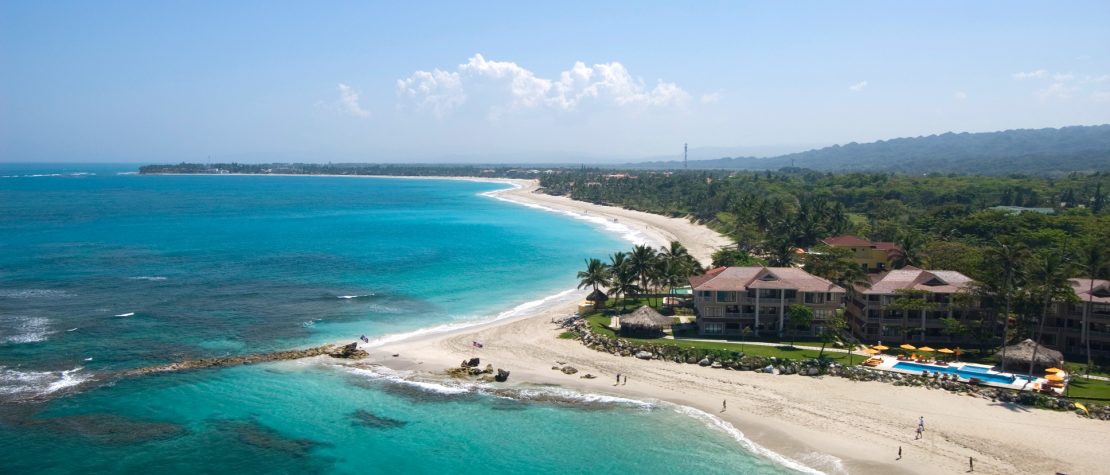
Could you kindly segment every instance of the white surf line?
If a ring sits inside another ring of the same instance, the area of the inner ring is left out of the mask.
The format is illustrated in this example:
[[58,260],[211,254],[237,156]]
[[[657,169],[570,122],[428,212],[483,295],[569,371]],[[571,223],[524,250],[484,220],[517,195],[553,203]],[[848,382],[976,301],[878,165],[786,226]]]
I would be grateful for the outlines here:
[[387,344],[400,342],[419,337],[442,334],[449,334],[497,322],[516,320],[533,316],[537,310],[549,304],[573,301],[578,299],[585,295],[586,291],[577,289],[569,289],[539,299],[523,303],[489,318],[478,318],[421,328],[407,332],[382,335],[371,340],[367,343],[360,344],[359,348],[377,348]]
[[715,429],[720,430],[731,436],[737,442],[751,452],[769,459],[779,465],[802,473],[818,475],[825,475],[825,472],[815,469],[795,460],[766,448],[749,439],[736,427],[723,419],[696,408],[667,402],[675,408],[676,412],[696,419]]
[[600,216],[584,214],[569,210],[561,209],[541,204],[517,200],[510,197],[502,196],[505,192],[524,187],[518,183],[498,181],[493,183],[506,183],[512,187],[479,193],[479,195],[539,210],[563,215],[593,224],[606,232],[617,235],[621,238],[635,245],[652,245],[667,246],[663,241],[653,242],[642,232],[618,221],[611,221]]

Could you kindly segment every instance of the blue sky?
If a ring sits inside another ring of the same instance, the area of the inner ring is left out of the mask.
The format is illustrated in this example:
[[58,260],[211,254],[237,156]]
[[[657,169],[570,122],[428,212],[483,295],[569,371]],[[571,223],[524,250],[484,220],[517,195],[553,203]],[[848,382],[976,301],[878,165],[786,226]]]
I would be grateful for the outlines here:
[[1110,123],[1110,2],[811,2],[689,2],[685,5],[656,2],[454,2],[413,4],[350,2],[2,2],[0,11],[0,161],[285,161],[558,161],[617,160],[680,154],[684,141],[696,150],[759,152],[955,131],[982,131]]

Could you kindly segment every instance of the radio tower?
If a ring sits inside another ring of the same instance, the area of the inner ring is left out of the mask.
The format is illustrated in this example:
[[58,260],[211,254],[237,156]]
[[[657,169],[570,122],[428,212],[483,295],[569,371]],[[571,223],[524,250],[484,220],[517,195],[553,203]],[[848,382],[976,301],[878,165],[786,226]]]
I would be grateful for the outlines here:
[[688,143],[684,143],[684,169],[688,169],[688,160],[687,162],[688,156]]

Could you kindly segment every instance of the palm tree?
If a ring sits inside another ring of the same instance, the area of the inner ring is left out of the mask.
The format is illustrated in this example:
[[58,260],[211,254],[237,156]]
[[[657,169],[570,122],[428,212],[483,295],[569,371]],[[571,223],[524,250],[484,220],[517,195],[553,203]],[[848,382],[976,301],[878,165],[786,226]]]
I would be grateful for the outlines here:
[[628,259],[628,266],[633,275],[637,278],[641,289],[648,289],[653,270],[655,269],[656,251],[648,245],[635,245]]
[[846,290],[846,297],[849,303],[853,302],[858,287],[871,288],[871,283],[866,271],[853,260],[851,250],[823,245],[819,245],[804,257],[804,268],[808,272],[831,281]]
[[609,295],[622,298],[622,311],[625,305],[623,297],[630,293],[638,292],[638,287],[635,286],[635,276],[629,270],[629,264],[628,255],[624,252],[617,252],[610,255],[609,272],[610,270],[610,282]]
[[1088,319],[1092,311],[1093,300],[1092,295],[1095,280],[1107,270],[1108,265],[1102,243],[1092,240],[1082,248],[1079,257],[1079,266],[1084,272],[1089,280],[1088,298],[1084,304],[1081,337],[1085,344],[1085,351],[1087,355],[1087,367],[1092,366],[1092,361],[1090,349],[1089,326]]
[[608,265],[595,258],[590,258],[585,261],[587,266],[585,271],[578,271],[577,276],[580,281],[578,287],[580,289],[587,287],[592,287],[595,292],[597,291],[599,286],[609,286],[610,272]]
[[997,272],[996,277],[1002,280],[997,288],[1005,302],[1004,325],[1002,340],[1002,348],[1001,369],[1005,373],[1006,357],[1005,353],[1008,337],[1010,314],[1015,282],[1022,274],[1023,264],[1031,255],[1029,249],[1023,244],[996,240],[995,246],[988,248],[986,252],[987,258],[995,264]]
[[662,248],[658,255],[663,271],[663,280],[670,288],[670,292],[674,293],[674,288],[679,286],[687,278],[692,275],[697,275],[704,272],[700,263],[690,255],[688,251],[682,244],[677,241],[672,241],[668,248]]
[[1037,258],[1029,271],[1030,280],[1036,285],[1035,291],[1043,300],[1043,307],[1039,320],[1038,328],[1034,336],[1035,344],[1028,374],[1033,375],[1036,356],[1040,343],[1047,314],[1052,303],[1075,295],[1069,279],[1071,263],[1067,261],[1059,251],[1051,251]]
[[897,269],[908,266],[912,266],[920,268],[925,268],[924,258],[921,253],[924,244],[924,240],[921,235],[913,232],[908,232],[900,235],[896,241],[897,247],[888,252],[888,257],[892,262],[892,266]]

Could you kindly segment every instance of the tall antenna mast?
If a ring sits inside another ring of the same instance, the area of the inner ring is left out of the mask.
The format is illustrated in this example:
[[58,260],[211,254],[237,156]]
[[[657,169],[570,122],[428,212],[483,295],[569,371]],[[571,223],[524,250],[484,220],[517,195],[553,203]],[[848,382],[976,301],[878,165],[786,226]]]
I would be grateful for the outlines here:
[[684,169],[688,169],[688,143],[684,143]]

